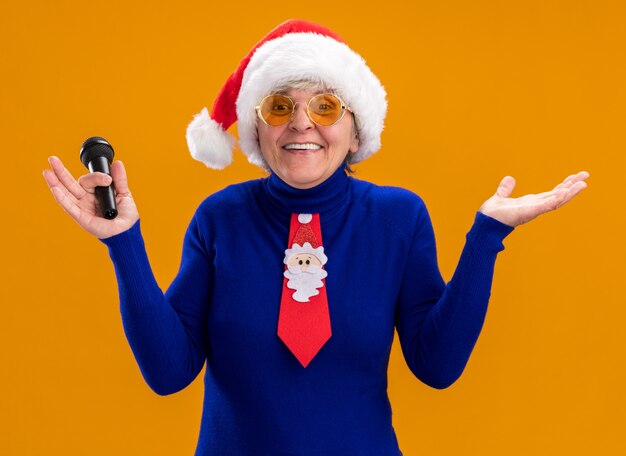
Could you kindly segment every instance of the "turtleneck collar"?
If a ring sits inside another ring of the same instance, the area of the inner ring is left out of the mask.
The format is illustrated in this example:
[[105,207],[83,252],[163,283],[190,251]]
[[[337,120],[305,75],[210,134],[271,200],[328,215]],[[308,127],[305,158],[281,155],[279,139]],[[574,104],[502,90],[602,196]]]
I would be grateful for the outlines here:
[[348,204],[350,196],[349,188],[351,181],[345,170],[345,166],[340,166],[329,178],[318,185],[309,189],[300,189],[292,187],[283,181],[274,173],[264,180],[265,193],[269,201],[271,207],[282,215],[294,213],[319,213],[322,218],[327,219],[337,213]]

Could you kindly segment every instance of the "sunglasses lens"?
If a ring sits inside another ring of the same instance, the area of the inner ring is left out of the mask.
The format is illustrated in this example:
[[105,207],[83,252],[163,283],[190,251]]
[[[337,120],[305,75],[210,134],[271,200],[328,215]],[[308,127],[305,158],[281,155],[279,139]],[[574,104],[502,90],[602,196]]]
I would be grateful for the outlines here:
[[[308,103],[308,114],[311,120],[315,123],[322,126],[329,126],[334,124],[342,118],[344,112],[344,108],[340,99],[334,95],[325,93],[314,96]],[[292,117],[295,106],[292,100],[288,96],[277,94],[273,94],[264,98],[258,108],[258,113],[266,123],[272,126],[279,126],[289,122]]]
[[311,120],[319,125],[328,126],[333,124],[340,120],[343,113],[342,103],[337,97],[331,94],[320,94],[312,98],[309,103],[309,113]]
[[263,99],[263,100],[259,107],[259,112],[262,118],[271,126],[279,126],[289,121],[293,112],[293,103],[288,97],[281,95],[270,95]]

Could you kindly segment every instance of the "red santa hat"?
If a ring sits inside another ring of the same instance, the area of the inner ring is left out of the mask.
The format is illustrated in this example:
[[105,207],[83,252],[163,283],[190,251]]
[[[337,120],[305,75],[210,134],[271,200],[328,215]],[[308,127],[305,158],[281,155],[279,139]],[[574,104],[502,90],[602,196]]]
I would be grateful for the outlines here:
[[226,82],[218,94],[210,114],[206,108],[196,115],[187,128],[187,141],[192,157],[215,169],[221,169],[231,164],[235,138],[226,131],[233,123],[238,122],[239,146],[250,162],[262,167],[266,166],[258,144],[255,108],[262,99],[278,86],[287,82],[306,80],[317,82],[334,89],[355,114],[359,140],[359,148],[354,154],[351,163],[360,162],[380,149],[380,137],[383,129],[387,106],[386,93],[381,83],[358,54],[351,50],[336,33],[320,25],[300,20],[290,20],[280,25],[257,43]]

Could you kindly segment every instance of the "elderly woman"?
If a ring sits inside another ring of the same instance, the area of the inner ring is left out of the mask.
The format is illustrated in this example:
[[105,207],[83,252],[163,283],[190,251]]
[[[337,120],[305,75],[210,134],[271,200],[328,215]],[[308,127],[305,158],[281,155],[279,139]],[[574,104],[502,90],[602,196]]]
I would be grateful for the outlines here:
[[[586,186],[587,173],[572,175],[550,192],[511,199],[514,180],[507,176],[477,214],[453,278],[446,285],[438,270],[432,225],[422,199],[400,188],[382,187],[349,177],[350,166],[378,151],[386,110],[385,90],[363,61],[329,29],[302,21],[288,21],[270,33],[247,56],[219,93],[210,116],[205,109],[190,124],[187,136],[192,156],[217,169],[230,164],[233,139],[224,131],[237,120],[241,148],[251,162],[270,170],[269,177],[231,186],[207,198],[197,210],[186,233],[180,271],[164,295],[153,277],[141,236],[139,218],[121,161],[112,163],[111,176],[94,172],[75,181],[57,157],[52,157],[45,178],[56,200],[82,227],[102,240],[108,247],[116,269],[125,331],[145,380],[159,394],[171,394],[188,386],[206,363],[204,406],[197,455],[400,455],[387,394],[387,368],[395,327],[408,366],[418,379],[435,388],[446,388],[461,375],[479,334],[487,307],[495,260],[505,236],[516,226],[565,203]],[[93,188],[115,183],[119,216],[111,221],[98,216]]]

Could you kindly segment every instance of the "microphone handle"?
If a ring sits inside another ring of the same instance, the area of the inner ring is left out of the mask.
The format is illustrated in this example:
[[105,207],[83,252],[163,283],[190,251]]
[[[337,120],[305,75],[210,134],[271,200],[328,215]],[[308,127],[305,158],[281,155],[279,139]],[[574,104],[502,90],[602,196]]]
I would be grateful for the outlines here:
[[[102,214],[105,219],[114,219],[118,214],[116,206],[115,194],[112,184],[108,186],[97,186],[95,189],[95,194],[99,204]],[[103,156],[98,156],[88,163],[89,172],[102,172],[110,175],[110,171],[108,159]]]

